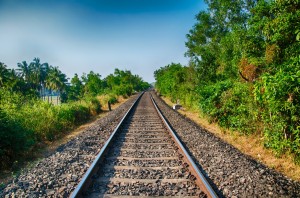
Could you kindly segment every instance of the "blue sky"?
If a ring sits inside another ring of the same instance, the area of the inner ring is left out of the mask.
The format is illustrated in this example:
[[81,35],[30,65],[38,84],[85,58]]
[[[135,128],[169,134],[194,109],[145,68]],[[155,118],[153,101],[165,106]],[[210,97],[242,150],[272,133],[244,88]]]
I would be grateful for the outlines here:
[[84,72],[94,71],[104,77],[113,72],[115,68],[131,70],[132,73],[140,75],[145,81],[154,82],[153,71],[172,62],[187,64],[189,59],[184,58],[186,35],[195,23],[195,15],[201,10],[207,9],[203,1],[195,0],[87,0],[83,1],[75,0],[25,0],[0,0],[0,60],[10,67],[16,67],[17,63],[25,60],[29,63],[35,57],[39,57],[42,62],[47,62],[53,66],[57,66],[71,78],[76,72],[80,75]]

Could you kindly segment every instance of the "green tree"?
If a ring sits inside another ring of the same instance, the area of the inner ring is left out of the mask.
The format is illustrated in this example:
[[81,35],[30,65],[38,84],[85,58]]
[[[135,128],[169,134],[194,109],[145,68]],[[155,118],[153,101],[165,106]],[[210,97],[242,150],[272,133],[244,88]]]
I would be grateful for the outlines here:
[[121,95],[125,97],[127,97],[131,95],[134,91],[141,91],[145,89],[150,87],[150,85],[142,80],[138,75],[134,75],[128,70],[123,71],[116,68],[113,74],[108,75],[104,80],[104,84],[107,88],[106,92],[112,92],[116,94],[117,95]]
[[68,99],[71,100],[78,100],[83,97],[84,90],[84,86],[82,82],[76,73],[73,78],[71,80],[71,86],[69,87],[68,94]]
[[83,82],[85,83],[84,87],[84,91],[85,95],[96,96],[102,93],[103,93],[104,89],[102,80],[101,79],[101,75],[97,74],[99,73],[94,73],[93,71],[89,71],[91,72],[85,76],[85,74],[82,78]]
[[7,70],[7,66],[5,64],[0,62],[0,87],[3,87],[5,84],[9,79],[10,74],[8,68]]
[[261,130],[260,126],[264,126],[263,130],[265,145],[280,153],[287,151],[292,151],[300,162],[300,134],[299,129],[300,117],[298,112],[300,96],[299,72],[300,34],[300,5],[298,0],[281,1],[269,0],[240,0],[236,1],[226,0],[206,0],[208,11],[201,11],[196,17],[197,22],[187,35],[186,45],[188,49],[186,54],[190,59],[189,67],[185,67],[172,64],[155,71],[156,87],[162,94],[170,97],[174,100],[179,98],[183,100],[190,95],[198,95],[194,101],[202,112],[212,120],[218,122],[221,126],[237,130],[243,133],[255,132],[255,130]]
[[21,78],[22,77],[26,82],[30,82],[31,71],[31,67],[29,67],[28,63],[26,61],[22,61],[22,63],[18,63],[17,65],[18,67],[17,71],[19,72]]
[[49,69],[48,73],[46,77],[46,87],[51,90],[59,91],[60,95],[66,88],[66,84],[67,80],[66,75],[59,70],[58,67],[56,67],[50,66]]

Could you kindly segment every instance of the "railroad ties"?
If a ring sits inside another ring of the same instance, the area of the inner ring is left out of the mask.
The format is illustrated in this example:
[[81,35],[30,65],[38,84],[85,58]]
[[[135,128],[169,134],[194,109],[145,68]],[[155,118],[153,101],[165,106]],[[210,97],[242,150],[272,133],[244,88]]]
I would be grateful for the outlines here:
[[190,165],[184,161],[183,155],[179,152],[179,148],[172,138],[163,122],[157,112],[151,100],[149,93],[145,93],[141,98],[137,105],[124,121],[115,137],[109,147],[104,157],[98,165],[98,170],[94,172],[85,190],[76,197],[119,197],[142,196],[157,196],[188,197],[208,197],[196,182],[195,176],[191,172],[189,168]]

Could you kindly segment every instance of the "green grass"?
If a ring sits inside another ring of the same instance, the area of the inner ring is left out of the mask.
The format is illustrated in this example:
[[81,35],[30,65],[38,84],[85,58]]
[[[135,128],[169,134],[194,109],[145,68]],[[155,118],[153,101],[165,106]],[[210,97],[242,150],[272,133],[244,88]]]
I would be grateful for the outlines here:
[[29,154],[31,149],[33,149],[37,143],[47,141],[52,141],[62,136],[75,127],[89,120],[93,116],[101,112],[101,106],[99,100],[95,98],[87,98],[81,101],[74,102],[56,105],[36,99],[29,99],[25,98],[21,95],[0,89],[0,97],[1,101],[0,106],[0,169],[12,167],[15,161]]

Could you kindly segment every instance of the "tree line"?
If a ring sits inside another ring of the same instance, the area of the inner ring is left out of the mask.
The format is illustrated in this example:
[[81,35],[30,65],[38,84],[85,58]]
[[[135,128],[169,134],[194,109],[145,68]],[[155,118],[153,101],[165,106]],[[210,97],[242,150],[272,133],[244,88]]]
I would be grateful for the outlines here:
[[101,80],[101,75],[92,71],[87,74],[83,74],[80,79],[76,73],[69,84],[68,82],[68,78],[57,66],[53,66],[47,63],[41,63],[39,58],[34,58],[32,62],[30,63],[23,61],[17,64],[17,69],[10,69],[5,64],[0,62],[0,88],[20,93],[23,95],[29,95],[32,97],[44,97],[46,88],[49,91],[58,91],[62,96],[62,102],[78,100],[86,96],[95,96],[107,93],[111,93],[124,96],[124,97],[129,96],[134,92],[143,90],[149,87],[148,83],[143,81],[138,75],[134,75],[128,70],[123,71],[115,68],[114,74],[110,74],[105,78]]
[[0,62],[0,87],[5,88],[9,90],[21,93],[25,95],[34,95],[38,96],[43,94],[42,92],[46,87],[50,90],[62,91],[66,88],[66,84],[67,80],[66,75],[60,71],[58,67],[51,66],[47,63],[41,63],[39,58],[34,58],[34,60],[29,64],[25,61],[17,64],[18,69],[9,69],[5,64]]
[[295,161],[300,162],[300,69],[300,5],[298,0],[281,1],[269,0],[240,0],[236,1],[226,0],[205,0],[208,6],[207,11],[200,11],[196,16],[197,21],[187,35],[186,45],[187,49],[186,55],[190,60],[189,64],[185,66],[178,64],[172,63],[155,71],[156,89],[163,95],[170,97],[173,101],[180,100],[183,104],[197,109],[211,121],[217,122],[222,126],[246,134],[255,133],[263,137],[264,145],[274,150],[276,154],[291,153],[295,156]]
[[71,80],[71,86],[67,87],[66,92],[64,99],[68,101],[72,101],[77,100],[85,96],[95,96],[105,94],[115,94],[115,95],[127,97],[131,95],[135,92],[141,91],[146,89],[150,87],[149,83],[142,80],[142,78],[137,75],[133,75],[129,70],[122,71],[124,70],[115,69],[114,73],[109,75],[105,78],[101,80],[101,75],[92,71],[87,74],[84,73],[80,78],[76,73]]
[[[128,97],[134,93],[149,88],[149,84],[145,82],[137,75],[132,74],[131,71],[115,69],[114,73],[109,75],[103,80],[99,74],[92,71],[79,77],[76,73],[69,83],[66,75],[56,67],[52,66],[47,63],[41,63],[40,58],[34,58],[33,62],[28,63],[25,61],[18,63],[17,69],[8,68],[4,63],[0,63],[0,169],[12,169],[18,166],[26,157],[31,156],[41,143],[54,140],[62,136],[75,127],[87,121],[92,117],[101,112],[101,105],[108,102],[113,103],[117,102],[118,96]],[[46,91],[48,92],[55,91],[60,93],[60,99],[62,103],[58,106],[41,99],[45,96]]]

